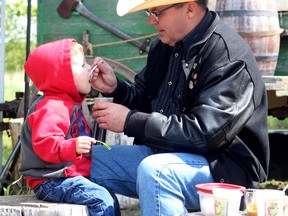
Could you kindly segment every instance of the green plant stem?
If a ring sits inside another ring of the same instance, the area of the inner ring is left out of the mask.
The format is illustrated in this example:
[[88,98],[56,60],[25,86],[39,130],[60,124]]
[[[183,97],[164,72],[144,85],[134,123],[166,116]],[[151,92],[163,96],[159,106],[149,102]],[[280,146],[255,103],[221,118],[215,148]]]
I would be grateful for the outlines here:
[[105,146],[108,150],[111,150],[111,147],[106,143],[102,141],[96,140],[96,142],[100,143]]

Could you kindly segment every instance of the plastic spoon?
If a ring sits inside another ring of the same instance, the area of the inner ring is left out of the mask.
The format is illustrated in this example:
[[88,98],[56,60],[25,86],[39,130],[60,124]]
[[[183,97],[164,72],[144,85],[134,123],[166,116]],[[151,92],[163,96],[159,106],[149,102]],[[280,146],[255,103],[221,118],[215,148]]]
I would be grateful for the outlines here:
[[282,191],[285,192],[287,190],[288,186],[288,184],[286,184],[286,185]]
[[92,77],[93,72],[97,67],[97,65],[95,65],[89,72],[89,81]]
[[102,141],[98,140],[96,140],[96,144],[97,142],[102,144],[103,145],[109,150],[111,150],[111,147],[106,143]]

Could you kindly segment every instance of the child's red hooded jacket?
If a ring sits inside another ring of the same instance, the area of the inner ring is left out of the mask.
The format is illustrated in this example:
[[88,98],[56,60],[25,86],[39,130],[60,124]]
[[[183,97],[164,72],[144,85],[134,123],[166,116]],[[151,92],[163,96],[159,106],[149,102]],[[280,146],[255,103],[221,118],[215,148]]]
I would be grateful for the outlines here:
[[28,184],[32,189],[40,183],[50,178],[71,177],[80,175],[85,176],[90,176],[91,157],[81,154],[76,154],[76,143],[75,138],[82,135],[90,136],[90,130],[83,114],[81,104],[87,95],[80,95],[76,88],[73,77],[71,66],[71,43],[74,39],[64,39],[38,46],[30,55],[24,66],[26,72],[38,89],[43,92],[43,96],[39,97],[32,105],[22,128],[20,137],[22,150],[20,173],[25,176]]

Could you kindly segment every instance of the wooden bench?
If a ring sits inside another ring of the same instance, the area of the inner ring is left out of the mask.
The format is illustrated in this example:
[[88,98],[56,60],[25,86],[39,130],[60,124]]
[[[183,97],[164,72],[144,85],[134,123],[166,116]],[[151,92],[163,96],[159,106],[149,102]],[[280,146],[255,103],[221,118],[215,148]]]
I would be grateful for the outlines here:
[[[89,213],[85,205],[81,205],[61,203],[57,203],[42,201],[37,199],[35,195],[12,195],[10,196],[0,196],[0,215],[3,216],[46,216],[55,216],[53,215],[62,216],[89,216]],[[139,204],[138,199],[134,199],[119,195],[117,195],[119,202],[121,211],[125,211],[125,210],[129,211],[134,208],[138,210],[139,208]]]
[[42,201],[38,200],[34,195],[12,195],[10,196],[0,196],[0,215],[3,216],[24,216],[22,215],[29,216],[50,216],[54,215],[61,216],[90,216],[86,206],[82,205],[69,204],[59,203],[54,203]]

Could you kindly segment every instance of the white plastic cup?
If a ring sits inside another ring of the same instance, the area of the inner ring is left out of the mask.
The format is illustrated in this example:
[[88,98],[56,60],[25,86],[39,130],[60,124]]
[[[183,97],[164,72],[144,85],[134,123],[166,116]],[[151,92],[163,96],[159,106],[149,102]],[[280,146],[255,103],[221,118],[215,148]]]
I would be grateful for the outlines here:
[[243,193],[242,192],[238,190],[232,189],[214,188],[216,189],[213,189],[214,202],[215,216],[232,216],[239,215],[240,204],[241,198],[243,195]]
[[94,101],[95,103],[100,102],[113,102],[113,97],[94,97]]
[[263,216],[283,216],[283,205],[285,193],[284,192],[280,190],[268,189],[265,189],[261,190],[257,190],[256,193],[257,211],[258,215]]
[[257,216],[257,207],[256,196],[256,192],[258,189],[249,188],[245,190],[245,199],[246,211],[248,216]]
[[[101,141],[105,141],[106,139],[106,130],[98,127],[98,125],[96,121],[94,120],[93,128],[92,133],[92,137],[93,137],[97,140]],[[101,102],[111,102],[112,104],[113,100],[113,97],[102,97],[100,94],[99,97],[94,97],[94,103]]]

